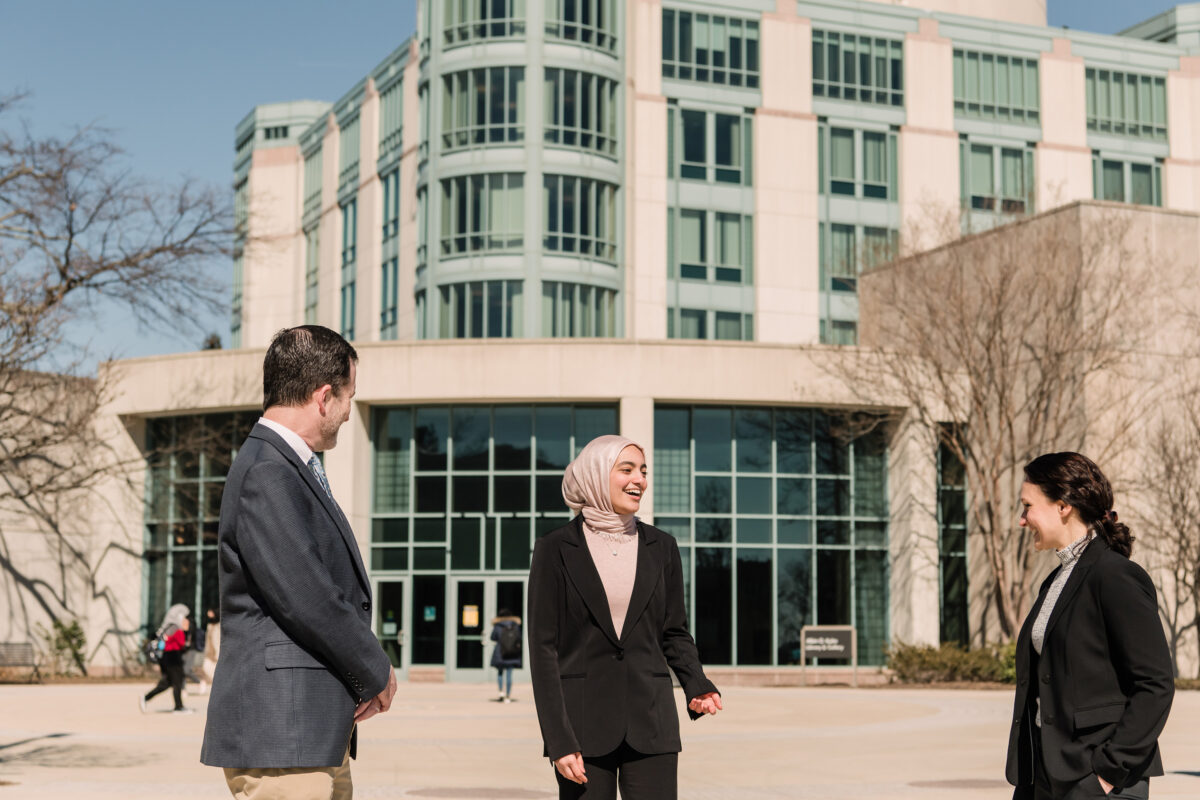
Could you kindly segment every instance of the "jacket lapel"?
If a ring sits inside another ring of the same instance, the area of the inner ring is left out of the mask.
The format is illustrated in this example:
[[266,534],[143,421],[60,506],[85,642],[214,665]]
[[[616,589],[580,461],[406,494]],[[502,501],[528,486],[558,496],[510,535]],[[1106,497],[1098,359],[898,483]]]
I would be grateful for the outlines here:
[[348,550],[358,578],[363,589],[370,597],[370,585],[357,541],[341,509],[326,493],[308,465],[303,463],[293,448],[276,433],[264,425],[255,425],[250,435],[272,444],[298,471],[301,478],[322,504],[333,520]]
[[619,639],[616,634],[607,598],[602,582],[584,538],[582,528],[582,516],[577,516],[572,522],[572,536],[566,537],[565,542],[570,546],[562,548],[561,552],[568,577],[579,593],[604,634],[615,646],[619,646]]
[[1101,547],[1107,549],[1107,543],[1097,535],[1087,546],[1067,580],[1047,622],[1045,635],[1048,637],[1055,624],[1067,608],[1095,562],[1099,556]]
[[662,573],[660,558],[660,549],[657,544],[658,538],[653,529],[643,525],[639,519],[637,524],[639,537],[635,579],[626,616],[622,630],[622,641],[629,634],[645,609]]

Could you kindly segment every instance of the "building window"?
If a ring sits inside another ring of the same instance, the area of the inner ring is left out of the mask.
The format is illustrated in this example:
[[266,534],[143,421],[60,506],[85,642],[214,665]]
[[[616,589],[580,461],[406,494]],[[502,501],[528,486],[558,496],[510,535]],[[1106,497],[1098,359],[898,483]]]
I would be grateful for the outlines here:
[[454,284],[440,287],[440,338],[520,338],[523,334],[523,289],[521,280],[492,280]]
[[614,0],[547,0],[546,11],[545,33],[547,38],[580,43],[608,52],[615,52],[617,44],[617,23]]
[[1004,214],[1025,214],[1033,211],[1033,152],[1031,147],[1006,147],[974,142],[963,136],[960,140],[960,170],[963,206],[974,211],[986,211]]
[[939,569],[940,577],[940,642],[953,642],[966,646],[969,641],[968,607],[967,526],[966,503],[967,493],[965,468],[961,460],[944,443],[939,445],[937,466],[938,476]]
[[545,71],[545,141],[550,144],[581,149],[612,157],[616,155],[617,110],[618,86],[616,81],[580,71],[547,67]]
[[759,84],[759,22],[704,13],[664,8],[662,24],[662,65],[664,77],[740,87],[757,88]]
[[616,261],[617,244],[616,233],[616,186],[602,181],[563,175],[544,175],[543,200],[547,212],[543,246],[548,252],[576,254],[610,262]]
[[547,338],[564,337],[613,337],[617,335],[617,302],[618,294],[615,290],[572,283],[543,281],[541,314],[542,336]]
[[[466,405],[449,407],[373,407],[370,420],[373,459],[370,567],[373,573],[396,573],[414,582],[411,618],[401,622],[412,633],[411,663],[445,664],[446,637],[457,634],[456,616],[437,612],[445,600],[445,573],[509,571],[519,581],[528,571],[535,539],[566,524],[572,518],[561,497],[562,471],[590,439],[619,431],[616,406],[506,406]],[[476,643],[472,652],[458,651],[458,666],[482,666],[481,650]],[[419,591],[422,579],[437,584],[426,600]]]
[[686,603],[702,661],[715,665],[799,665],[800,627],[815,624],[848,624],[856,626],[860,664],[882,665],[888,638],[888,491],[886,436],[879,429],[851,440],[827,414],[806,408],[656,407],[654,423],[655,525],[677,537],[683,562]]
[[422,185],[417,192],[417,268],[423,267],[427,261],[428,213],[428,187]]
[[668,338],[675,339],[719,340],[728,341],[753,341],[753,315],[734,311],[718,311],[706,309],[678,308],[668,308]]
[[287,139],[289,131],[289,126],[271,126],[263,129],[264,135],[264,139],[269,141],[274,140]]
[[381,287],[380,339],[385,340],[396,340],[398,336],[397,316],[398,298],[398,258],[394,257],[384,262],[382,269]]
[[403,106],[403,89],[404,85],[402,81],[397,81],[381,93],[380,100],[380,145],[379,152],[382,157],[394,150],[399,150],[402,146]]
[[317,150],[304,159],[304,192],[303,215],[306,219],[319,213],[321,204],[323,157],[321,148]]
[[1019,124],[1039,125],[1039,93],[1038,62],[1034,59],[959,49],[954,49],[953,57],[955,114],[960,117]]
[[340,295],[341,301],[341,335],[348,340],[355,340],[356,279],[357,203],[355,199],[342,206],[342,234]]
[[819,185],[822,194],[896,202],[898,198],[897,136],[894,131],[863,130],[832,126],[823,122],[819,127],[818,144]]
[[386,242],[398,235],[398,230],[400,214],[400,170],[396,167],[381,178],[381,183],[383,207],[382,241]]
[[857,322],[852,320],[830,319],[821,319],[819,328],[820,343],[841,346],[852,346],[857,345]]
[[[753,225],[751,216],[723,212],[689,209],[669,209],[669,232],[677,232],[677,239],[670,248],[671,253],[678,254],[678,263],[672,265],[674,276],[682,279],[720,283],[747,284],[752,282],[752,253]],[[673,223],[677,214],[678,224]]]
[[1093,68],[1085,69],[1086,108],[1088,129],[1094,132],[1164,141],[1167,137],[1166,89],[1164,77]]
[[260,415],[258,411],[242,413],[148,419],[146,431],[146,504],[144,512],[145,534],[143,553],[147,584],[143,621],[147,631],[155,629],[169,605],[182,603],[195,610],[198,620],[208,608],[219,608],[217,543],[220,503],[226,475],[237,451]]
[[523,244],[523,175],[518,173],[495,173],[460,177],[442,180],[442,222],[441,251],[444,256],[490,251],[494,252],[519,250]]
[[339,133],[339,178],[338,182],[339,192],[353,185],[357,182],[359,175],[360,129],[360,119],[357,115],[344,124]]
[[428,159],[430,133],[429,128],[430,124],[429,101],[429,83],[421,84],[418,92],[420,135],[418,145],[418,162],[423,165]]
[[1162,174],[1161,160],[1139,162],[1106,157],[1096,150],[1093,155],[1094,198],[1104,200],[1162,207]]
[[823,270],[822,287],[823,291],[846,292],[856,292],[858,275],[861,271],[895,259],[899,237],[896,232],[887,228],[840,223],[822,222],[819,229],[819,245]]
[[467,0],[444,0],[443,11],[443,31],[445,46],[450,47],[480,39],[520,37],[525,34],[525,21],[524,8],[526,0],[489,0],[478,2]]
[[524,67],[493,67],[460,71],[443,77],[443,105],[442,148],[447,151],[473,146],[522,141],[524,136],[525,72]]
[[241,181],[235,189],[234,198],[234,235],[239,238],[244,237],[248,232],[249,211],[248,206],[248,178]]
[[898,40],[821,30],[814,30],[812,34],[813,90],[815,96],[871,104],[898,107],[903,106],[903,42]]
[[244,253],[239,249],[234,255],[231,308],[231,348],[236,349],[242,347],[244,280]]
[[416,330],[415,334],[417,339],[427,339],[429,335],[427,326],[428,320],[426,299],[427,295],[426,290],[422,289],[415,292],[414,296],[415,310],[415,326]]
[[753,141],[751,116],[744,114],[728,114],[671,106],[668,112],[668,175],[674,178],[751,186]]
[[316,324],[319,299],[320,258],[319,249],[319,227],[315,226],[305,231],[305,303],[304,316],[305,324]]

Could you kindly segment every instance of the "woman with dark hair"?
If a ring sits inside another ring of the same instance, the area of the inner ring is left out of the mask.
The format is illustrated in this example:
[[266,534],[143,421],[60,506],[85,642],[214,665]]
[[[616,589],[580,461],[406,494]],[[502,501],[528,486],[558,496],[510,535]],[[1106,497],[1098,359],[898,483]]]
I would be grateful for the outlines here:
[[520,617],[514,615],[506,608],[500,610],[492,622],[491,641],[496,642],[491,659],[491,666],[497,669],[498,691],[497,701],[502,702],[512,702],[511,696],[513,671],[522,667],[522,630]]
[[1114,510],[1111,485],[1096,465],[1082,454],[1066,452],[1042,455],[1025,466],[1021,495],[1020,525],[1031,532],[1035,550],[1054,550],[1060,564],[1044,581],[1017,640],[1017,685],[1006,772],[1016,800],[1073,800],[1092,797],[1149,798],[1149,778],[1164,774],[1157,741],[1166,722],[1174,691],[1172,664],[1157,609],[1155,589],[1146,571],[1129,559],[1133,538]]
[[639,521],[635,516],[648,485],[644,450],[631,440],[617,436],[602,436],[589,443],[566,469],[562,486],[565,503],[579,515],[566,526],[539,538],[534,549],[529,581],[529,626],[530,664],[536,708],[547,755],[555,766],[560,799],[615,800],[618,786],[623,800],[673,800],[677,795],[677,768],[680,746],[678,716],[668,666],[673,669],[683,689],[691,718],[717,713],[723,706],[715,686],[705,677],[694,641],[687,629],[680,550],[672,536]]

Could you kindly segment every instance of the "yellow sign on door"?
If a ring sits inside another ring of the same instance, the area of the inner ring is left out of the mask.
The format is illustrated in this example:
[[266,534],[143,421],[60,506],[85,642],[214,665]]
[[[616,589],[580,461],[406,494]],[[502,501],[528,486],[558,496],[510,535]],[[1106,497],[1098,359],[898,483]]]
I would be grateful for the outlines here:
[[479,627],[480,623],[479,607],[476,605],[464,605],[462,608],[462,626],[465,628],[475,628]]

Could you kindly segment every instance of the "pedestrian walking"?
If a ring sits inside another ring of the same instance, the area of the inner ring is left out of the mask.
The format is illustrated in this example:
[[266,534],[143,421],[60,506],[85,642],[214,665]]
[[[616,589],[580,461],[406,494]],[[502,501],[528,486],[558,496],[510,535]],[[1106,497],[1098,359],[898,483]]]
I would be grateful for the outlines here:
[[184,682],[184,657],[187,646],[187,632],[189,628],[189,611],[187,605],[177,604],[169,608],[156,632],[156,642],[161,642],[161,650],[159,658],[161,677],[157,685],[139,698],[139,708],[144,714],[150,700],[168,688],[172,690],[174,702],[174,713],[188,713],[192,711],[184,707],[182,698]]
[[1154,586],[1146,572],[1130,559],[1133,540],[1128,527],[1118,520],[1111,484],[1096,465],[1082,454],[1067,452],[1041,455],[1024,467],[1019,524],[1030,532],[1035,550],[1053,550],[1060,564],[1044,581],[1017,639],[1017,685],[1005,776],[1016,787],[1013,800],[1072,800],[1095,797],[1148,799],[1150,777],[1164,775],[1158,742],[1170,710],[1174,689],[1172,662],[1159,617]]
[[498,702],[512,702],[512,682],[514,669],[520,669],[523,664],[523,648],[521,618],[513,615],[509,609],[501,609],[496,618],[492,620],[491,641],[496,642],[491,659],[491,666],[497,669]]
[[694,640],[688,631],[680,553],[675,538],[635,518],[648,483],[644,450],[637,443],[619,436],[602,436],[589,443],[566,469],[562,485],[564,500],[577,516],[567,525],[536,541],[529,579],[529,649],[535,702],[545,750],[554,765],[560,799],[615,800],[618,786],[623,800],[675,800],[680,729],[668,664],[681,683],[692,720],[723,708],[717,688],[705,677]]

